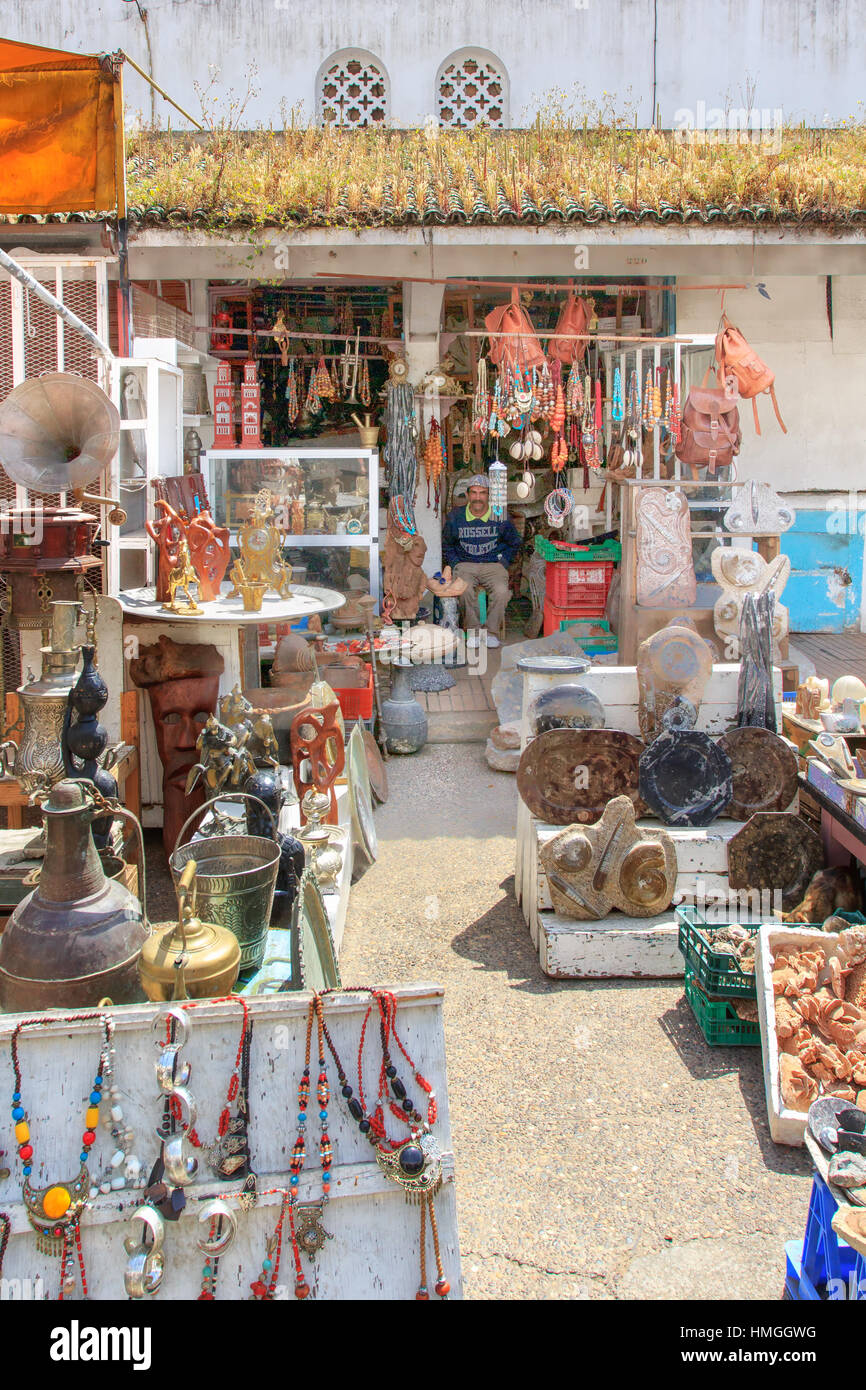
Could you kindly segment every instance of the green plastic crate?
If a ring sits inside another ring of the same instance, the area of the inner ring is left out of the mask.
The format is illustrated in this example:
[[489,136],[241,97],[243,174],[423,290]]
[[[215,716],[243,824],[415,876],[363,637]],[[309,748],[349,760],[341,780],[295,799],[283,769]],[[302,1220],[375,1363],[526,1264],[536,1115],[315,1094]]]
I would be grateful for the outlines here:
[[730,999],[716,999],[708,998],[687,966],[685,972],[685,994],[705,1039],[710,1046],[761,1046],[760,1025],[740,1019],[737,1015]]
[[692,905],[681,905],[675,909],[678,925],[678,947],[701,987],[707,994],[719,997],[756,998],[755,974],[743,972],[734,957],[727,953],[714,950],[702,934],[705,930],[720,930],[726,925],[738,925],[751,935],[757,934],[761,924],[738,923],[734,924],[714,923],[709,925],[698,909]]
[[579,561],[583,562],[612,561],[616,563],[620,562],[622,547],[619,541],[609,540],[594,543],[590,542],[581,543],[577,542],[572,545],[557,545],[537,533],[534,539],[534,550],[547,561]]
[[578,638],[579,645],[586,655],[596,655],[612,653],[618,651],[618,639],[616,635],[609,633],[609,623],[601,620],[589,620],[588,624],[586,619],[565,619],[560,621],[559,629],[560,633],[579,624],[585,624],[592,626],[602,626],[608,629],[609,635],[597,637]]

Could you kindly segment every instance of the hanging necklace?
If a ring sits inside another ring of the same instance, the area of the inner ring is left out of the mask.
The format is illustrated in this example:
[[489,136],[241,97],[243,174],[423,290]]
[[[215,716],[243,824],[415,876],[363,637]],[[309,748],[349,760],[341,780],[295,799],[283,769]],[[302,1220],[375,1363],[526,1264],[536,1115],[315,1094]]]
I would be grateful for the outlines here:
[[304,410],[310,414],[316,414],[321,413],[323,406],[317,388],[317,373],[315,367],[311,367],[307,394],[305,399]]
[[368,358],[366,354],[362,358],[361,362],[359,391],[361,403],[365,408],[369,408],[371,401],[370,383]]
[[[308,1010],[304,1068],[298,1087],[298,1128],[290,1163],[288,1214],[295,1271],[295,1296],[299,1299],[306,1299],[311,1292],[301,1265],[300,1246],[304,1249],[311,1261],[331,1236],[321,1225],[325,1207],[330,1197],[330,1170],[333,1161],[331,1144],[327,1128],[330,1091],[326,1067],[322,1003],[318,994],[313,994]],[[306,1159],[307,1113],[310,1091],[310,1066],[313,1018],[317,1025],[319,1068],[316,1093],[321,1129],[319,1149],[322,1180],[322,1197],[319,1203],[298,1205],[297,1199],[300,1176]]]
[[615,422],[621,422],[624,417],[624,412],[622,378],[621,369],[617,365],[614,374],[612,393],[611,414],[611,419]]
[[[61,1257],[61,1300],[74,1289],[72,1246],[76,1247],[83,1294],[87,1297],[87,1283],[80,1234],[80,1217],[90,1193],[91,1181],[87,1166],[92,1146],[95,1142],[105,1074],[109,1064],[109,1053],[114,1025],[111,1016],[100,1011],[61,1017],[54,1015],[23,1020],[15,1027],[10,1044],[14,1078],[12,1101],[12,1117],[23,1177],[22,1194],[29,1222],[37,1232],[36,1246],[39,1253]],[[23,1030],[48,1023],[94,1020],[99,1020],[103,1035],[98,1066],[93,1081],[86,1110],[79,1171],[73,1180],[42,1188],[31,1186],[34,1153],[27,1110],[24,1106],[20,1063],[18,1049],[20,1036]]]
[[[249,1123],[250,1055],[253,1026],[246,999],[228,995],[223,1000],[206,1002],[232,1002],[240,1005],[243,1012],[241,1031],[232,1073],[229,1080],[225,1105],[219,1116],[216,1141],[212,1144],[204,1144],[193,1126],[186,1134],[193,1147],[202,1150],[214,1174],[223,1181],[246,1180],[239,1200],[242,1207],[247,1210],[256,1204],[256,1174],[252,1171],[249,1138]],[[180,1102],[169,1102],[176,1122],[181,1120]],[[184,1001],[177,1006],[186,1012],[198,1006],[199,1001]],[[231,1106],[236,1102],[236,1114],[232,1115]]]
[[295,357],[288,361],[288,371],[285,388],[285,394],[287,418],[290,425],[294,423],[299,412],[298,386]]
[[[422,1301],[430,1299],[426,1279],[426,1218],[429,1213],[437,1270],[436,1292],[443,1300],[450,1293],[450,1285],[444,1275],[435,1210],[434,1198],[442,1183],[441,1149],[430,1132],[437,1116],[435,1093],[432,1087],[415,1066],[396,1030],[396,997],[384,990],[360,987],[341,993],[358,992],[369,994],[371,998],[362,1026],[358,1052],[358,1096],[354,1093],[322,1017],[322,1030],[337,1069],[342,1094],[350,1114],[375,1150],[377,1162],[386,1176],[400,1185],[407,1200],[421,1206],[420,1279],[416,1299]],[[363,1054],[366,1030],[374,1008],[378,1011],[382,1056],[375,1107],[368,1114],[363,1082]],[[426,1119],[417,1109],[398,1074],[390,1055],[391,1038],[408,1063],[415,1081],[427,1095]],[[386,1103],[392,1115],[410,1128],[409,1139],[391,1140],[387,1135],[384,1116]]]

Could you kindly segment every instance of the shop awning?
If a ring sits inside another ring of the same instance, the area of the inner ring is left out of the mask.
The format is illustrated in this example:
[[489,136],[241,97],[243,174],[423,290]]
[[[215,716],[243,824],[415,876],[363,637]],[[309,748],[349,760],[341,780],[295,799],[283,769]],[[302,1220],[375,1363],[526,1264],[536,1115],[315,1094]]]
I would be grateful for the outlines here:
[[119,98],[122,56],[81,55],[0,39],[0,214],[114,211],[118,204],[117,170],[122,168],[122,103]]

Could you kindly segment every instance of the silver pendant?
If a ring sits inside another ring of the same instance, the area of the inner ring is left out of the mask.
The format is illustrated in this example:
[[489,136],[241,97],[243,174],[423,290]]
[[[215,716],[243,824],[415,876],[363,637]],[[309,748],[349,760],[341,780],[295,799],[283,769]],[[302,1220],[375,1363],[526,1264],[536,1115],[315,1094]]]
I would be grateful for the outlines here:
[[416,1139],[411,1138],[390,1152],[377,1147],[376,1154],[377,1162],[384,1173],[402,1186],[407,1201],[419,1203],[428,1195],[434,1195],[442,1185],[442,1158],[439,1143],[429,1134],[425,1134]]
[[321,1202],[301,1204],[295,1207],[294,1215],[296,1240],[300,1249],[306,1253],[311,1262],[324,1246],[326,1241],[334,1238],[332,1233],[327,1232],[322,1224],[325,1203]]

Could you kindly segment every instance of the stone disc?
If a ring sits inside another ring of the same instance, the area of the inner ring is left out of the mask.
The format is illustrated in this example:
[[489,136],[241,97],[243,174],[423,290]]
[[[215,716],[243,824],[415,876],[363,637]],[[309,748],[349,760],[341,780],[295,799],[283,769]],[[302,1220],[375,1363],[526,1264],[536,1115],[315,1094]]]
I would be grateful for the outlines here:
[[825,865],[821,836],[794,813],[755,813],[728,843],[728,877],[730,887],[780,892],[782,909],[789,910],[801,902],[811,879]]
[[645,745],[638,737],[618,730],[598,729],[554,729],[541,734],[524,749],[517,772],[518,792],[533,814],[546,823],[564,825],[575,823],[590,824],[598,820],[610,799],[626,794],[634,805],[637,816],[646,813],[638,794],[638,762]]
[[764,728],[748,726],[731,730],[718,740],[718,745],[730,758],[733,769],[733,783],[732,798],[726,813],[731,819],[747,821],[756,812],[783,812],[790,806],[797,792],[798,763],[796,754],[779,736]]
[[732,772],[730,759],[706,733],[694,730],[680,732],[665,732],[654,740],[639,759],[639,792],[651,812],[669,825],[707,826],[725,809],[731,798]]

